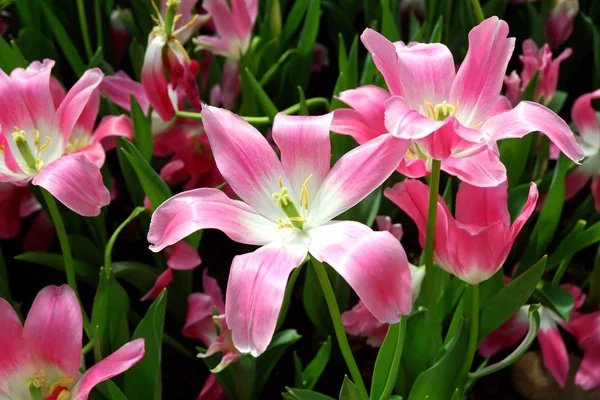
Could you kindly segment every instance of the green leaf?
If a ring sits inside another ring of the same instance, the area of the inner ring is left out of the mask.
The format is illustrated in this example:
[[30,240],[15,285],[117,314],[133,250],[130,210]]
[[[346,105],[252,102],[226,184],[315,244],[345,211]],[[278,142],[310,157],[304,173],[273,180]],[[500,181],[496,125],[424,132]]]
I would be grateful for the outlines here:
[[563,320],[568,322],[575,303],[575,299],[571,293],[557,284],[543,282],[535,291],[535,297],[541,301],[543,305],[551,309],[559,315]]
[[299,95],[299,110],[298,115],[305,116],[309,115],[308,109],[306,103],[306,99],[303,91],[301,87],[297,86],[298,91]]
[[[356,88],[358,84],[358,36],[355,36],[352,45],[348,54],[346,54],[344,41],[342,36],[340,34],[339,39],[340,46],[338,55],[339,65],[339,75],[333,92],[333,96],[331,102],[330,111],[347,106],[339,100],[335,98],[342,91]],[[340,155],[334,155],[334,162],[342,156]],[[345,140],[349,140],[345,135],[341,135]]]
[[260,373],[256,378],[256,392],[260,393],[267,382],[270,375],[279,360],[283,355],[287,348],[302,337],[293,329],[289,329],[278,333],[274,336],[267,350],[256,359],[256,368]]
[[547,258],[545,255],[540,261],[521,275],[511,281],[500,291],[481,307],[479,330],[479,340],[480,342],[488,335],[497,329],[522,307],[534,291],[538,282],[541,278],[545,268]]
[[384,400],[388,398],[395,384],[398,374],[403,349],[407,322],[407,317],[402,316],[400,322],[389,326],[388,330],[383,343],[378,353],[373,373],[373,378],[371,386],[370,399],[373,400],[379,399]]
[[463,364],[468,344],[468,336],[464,322],[461,322],[457,330],[457,333],[446,347],[446,353],[432,367],[424,371],[419,375],[412,388],[408,400],[441,399],[447,399],[451,398],[456,389],[457,380],[460,374],[460,370],[459,366]]
[[342,387],[339,396],[339,400],[366,400],[361,394],[357,386],[345,375]]
[[[31,262],[40,265],[46,266],[59,271],[64,271],[64,262],[62,254],[58,254],[39,252],[29,252],[18,255],[14,258],[17,260]],[[76,277],[89,284],[95,287],[98,283],[98,274],[99,270],[90,266],[83,261],[75,259],[73,264]]]
[[128,400],[124,393],[121,390],[112,380],[108,380],[103,383],[107,389],[109,395],[111,400]]
[[396,24],[394,16],[391,9],[389,0],[381,0],[382,17],[381,18],[381,34],[389,40],[393,42],[399,41],[400,37],[397,25]]
[[133,94],[131,94],[131,114],[133,125],[134,142],[135,146],[139,151],[145,161],[149,163],[152,157],[153,141],[150,122],[148,118],[147,118]]
[[305,389],[312,389],[324,371],[329,361],[332,347],[332,341],[329,335],[327,339],[322,343],[317,353],[307,366],[301,373],[301,382],[298,383]]
[[4,38],[0,37],[0,67],[4,72],[8,74],[14,69],[18,67],[23,67],[23,65],[20,65],[19,60],[14,49],[8,44]]
[[158,174],[147,162],[137,148],[126,139],[121,137],[116,137],[118,151],[123,153],[138,177],[139,181],[154,210],[172,195],[171,191],[166,183],[162,180]]
[[[27,28],[19,30],[19,36],[16,42],[18,44],[19,48],[26,60],[41,60],[47,58],[55,60],[58,59],[58,53],[53,41],[46,36],[32,28]],[[6,73],[11,71],[4,69],[4,64],[0,62]],[[4,58],[1,50],[0,52],[0,57]]]
[[421,373],[432,365],[434,357],[438,350],[432,344],[428,335],[423,334],[428,328],[429,311],[424,308],[419,308],[408,317],[407,324],[404,347],[411,350],[402,352],[402,364],[404,371],[404,379],[406,382],[405,387],[411,387],[419,375]]
[[145,357],[125,372],[125,393],[128,399],[133,400],[160,400],[162,396],[161,361],[164,322],[167,297],[167,293],[165,289],[162,292],[149,308],[146,314],[135,330],[132,339],[143,338],[145,341]]
[[59,20],[46,3],[45,1],[40,0],[39,3],[44,14],[46,22],[50,25],[51,30],[58,44],[75,73],[79,76],[82,76],[86,70],[86,66],[78,52],[76,47],[71,40],[69,35]]
[[285,320],[291,299],[292,293],[296,282],[298,277],[301,270],[302,264],[299,267],[294,269],[291,274],[286,286],[286,290],[282,304],[282,306],[278,316],[278,319],[275,331],[278,331],[281,326]]
[[297,30],[300,25],[308,7],[310,3],[310,0],[298,0],[294,1],[293,5],[289,12],[284,25],[282,35],[283,43],[287,43],[292,37]]
[[315,44],[319,28],[319,22],[321,13],[320,6],[320,0],[311,0],[307,10],[303,26],[297,46],[299,56],[304,57],[308,57],[312,60],[313,49]]
[[382,199],[383,186],[381,186],[376,189],[364,199],[355,206],[343,213],[338,219],[358,221],[368,226],[372,226],[378,214]]
[[71,234],[73,235],[68,235],[69,242],[71,246],[74,258],[82,261],[89,265],[94,267],[98,267],[102,266],[103,262],[103,258],[102,254],[94,242],[86,237],[81,235],[75,235]]
[[555,91],[555,92],[547,106],[549,108],[553,111],[558,114],[562,109],[565,102],[568,96],[568,93],[564,91],[559,90]]
[[548,259],[548,269],[554,268],[556,266],[562,261],[570,257],[579,251],[596,243],[600,242],[600,221],[582,232],[576,232],[572,235],[573,231],[562,240]]
[[287,400],[287,399],[292,400],[335,400],[330,397],[310,390],[302,389],[290,388],[286,388],[287,393],[283,393],[283,397]]
[[600,32],[596,26],[596,23],[588,16],[582,12],[580,16],[589,27],[592,33],[592,39],[593,37],[592,45],[593,49],[594,71],[594,87],[600,86]]
[[441,42],[442,36],[443,27],[443,23],[444,19],[442,14],[438,18],[436,23],[432,31],[429,41],[429,43],[437,43]]
[[280,56],[276,63],[271,66],[263,75],[260,80],[260,84],[263,88],[287,60],[291,56],[298,50],[294,49],[289,49]]
[[129,45],[129,58],[130,58],[134,74],[134,75],[139,82],[141,79],[141,72],[142,70],[145,51],[145,47],[143,46],[137,41],[134,38]]
[[469,379],[476,380],[505,368],[509,366],[519,359],[528,349],[536,337],[540,326],[540,316],[537,306],[530,306],[529,311],[529,329],[527,334],[523,340],[515,350],[503,360],[493,364],[469,374]]
[[153,286],[159,275],[155,268],[143,263],[131,261],[124,261],[120,262],[112,262],[112,268],[113,272],[117,278],[123,279],[138,289],[142,293],[148,292]]
[[277,108],[272,101],[269,96],[264,90],[260,84],[253,75],[248,68],[245,68],[244,72],[246,80],[252,88],[260,106],[264,113],[268,116],[272,122],[278,111]]

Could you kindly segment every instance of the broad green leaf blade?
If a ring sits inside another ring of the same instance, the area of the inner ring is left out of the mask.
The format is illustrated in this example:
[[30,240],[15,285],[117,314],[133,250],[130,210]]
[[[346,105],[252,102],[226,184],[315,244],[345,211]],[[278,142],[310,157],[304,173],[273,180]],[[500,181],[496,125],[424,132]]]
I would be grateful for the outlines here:
[[248,68],[244,68],[244,73],[246,80],[252,88],[260,106],[264,113],[268,116],[272,122],[278,111],[276,106]]
[[408,317],[402,316],[400,322],[389,326],[385,339],[378,353],[374,368],[370,396],[371,400],[379,399],[384,400],[390,395],[397,379],[400,362],[403,350],[407,321]]
[[587,229],[574,235],[568,235],[556,248],[549,258],[548,263],[548,269],[556,267],[561,261],[570,257],[579,251],[600,241],[600,221]]
[[342,387],[339,396],[339,400],[366,400],[361,394],[357,386],[345,375]]
[[286,388],[288,392],[282,394],[285,399],[294,400],[334,400],[333,398],[319,393],[304,389]]
[[[59,271],[64,271],[64,263],[63,256],[60,254],[37,252],[29,252],[18,255],[14,258],[18,260],[30,262],[37,264],[46,266]],[[75,259],[73,264],[76,277],[89,284],[95,287],[98,283],[98,274],[99,270],[90,266],[84,262]]]
[[157,270],[146,264],[132,261],[125,261],[121,262],[112,262],[112,269],[115,276],[128,282],[135,287],[142,293],[148,292],[153,286],[159,274]]
[[302,387],[306,389],[312,389],[320,377],[328,363],[330,357],[332,346],[332,341],[330,336],[328,336],[327,340],[322,343],[317,353],[313,359],[301,373]]
[[133,125],[134,143],[145,161],[150,162],[152,156],[153,144],[153,140],[150,122],[139,105],[133,93],[130,100],[131,104],[131,114]]
[[541,301],[543,305],[551,309],[559,315],[563,320],[568,322],[575,303],[575,299],[571,293],[557,284],[545,282],[537,287],[535,291],[535,297]]
[[256,378],[256,392],[260,393],[266,384],[271,373],[288,347],[300,339],[302,337],[293,329],[289,329],[278,333],[274,336],[267,350],[256,359],[256,366],[258,374]]
[[164,290],[152,304],[134,332],[132,339],[143,338],[145,341],[145,355],[143,359],[127,371],[125,373],[125,394],[129,400],[160,400],[162,396],[161,361],[164,322],[167,298],[167,292]]

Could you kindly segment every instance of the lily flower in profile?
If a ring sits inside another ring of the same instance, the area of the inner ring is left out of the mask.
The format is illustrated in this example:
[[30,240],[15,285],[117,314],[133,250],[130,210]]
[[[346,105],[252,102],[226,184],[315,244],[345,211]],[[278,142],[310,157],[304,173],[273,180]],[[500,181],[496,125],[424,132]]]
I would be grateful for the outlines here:
[[0,298],[0,355],[0,398],[19,399],[86,400],[94,386],[127,370],[143,358],[145,349],[144,339],[137,339],[126,344],[87,370],[82,376],[79,372],[81,359],[83,322],[79,304],[75,293],[67,284],[60,287],[48,286],[39,292],[35,299],[23,327],[17,314],[6,300]]
[[21,185],[29,183],[43,187],[67,207],[83,216],[97,216],[101,208],[110,202],[110,193],[103,183],[102,177],[97,165],[81,152],[68,153],[69,142],[86,107],[103,77],[102,72],[97,68],[88,70],[66,95],[56,108],[51,91],[51,71],[55,62],[51,60],[46,60],[42,63],[34,62],[26,69],[16,68],[9,76],[0,70],[0,107],[3,111],[0,115],[0,182],[11,182]]
[[202,119],[219,170],[232,189],[243,201],[233,200],[219,189],[201,188],[181,193],[164,202],[153,214],[148,239],[152,243],[151,250],[159,251],[200,229],[215,228],[224,232],[232,239],[242,243],[261,246],[257,251],[234,257],[227,287],[225,314],[235,347],[242,353],[250,353],[256,357],[264,351],[272,339],[290,273],[303,263],[309,253],[318,261],[328,263],[346,280],[377,319],[383,322],[394,323],[399,321],[400,315],[409,313],[412,307],[410,276],[406,255],[400,243],[388,232],[375,232],[363,224],[352,221],[331,221],[334,217],[355,205],[380,185],[392,174],[406,148],[406,142],[389,135],[383,135],[347,153],[330,169],[331,147],[329,133],[333,114],[315,117],[289,116],[279,113],[274,120],[273,139],[281,151],[281,162],[264,136],[242,118],[224,109],[203,106]]

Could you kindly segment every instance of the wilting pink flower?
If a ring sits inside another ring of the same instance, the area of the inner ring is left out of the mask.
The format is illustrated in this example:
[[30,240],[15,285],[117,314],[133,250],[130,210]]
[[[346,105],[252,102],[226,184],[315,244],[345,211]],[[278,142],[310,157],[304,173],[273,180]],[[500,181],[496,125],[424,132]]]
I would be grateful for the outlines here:
[[[183,45],[198,27],[208,20],[208,16],[192,16],[192,12],[198,0],[162,0],[160,13],[158,12],[157,26],[150,32],[142,70],[142,84],[145,89],[150,103],[162,120],[168,121],[174,118],[176,110],[169,98],[169,87],[164,70],[168,72],[172,88],[176,89],[180,86],[193,106],[199,107],[199,94],[196,82],[196,77],[199,71],[199,63],[195,60],[191,60]],[[169,9],[174,10],[179,16],[174,19],[173,26],[166,27]],[[170,32],[168,37],[166,31]]]
[[[571,329],[571,324],[565,323],[553,310],[543,306],[539,308],[541,322],[537,337],[540,346],[545,367],[550,371],[561,387],[564,387],[569,369],[569,361],[567,349],[557,326],[562,325],[568,332],[575,332],[578,327],[574,324],[575,329]],[[499,328],[486,337],[480,346],[479,353],[484,357],[490,357],[502,350],[513,347],[523,339],[528,331],[528,318],[529,306],[523,306],[516,314]],[[579,309],[585,301],[585,296],[578,287],[571,285],[561,285],[564,289],[568,290],[575,299],[572,316],[578,314],[574,311]],[[587,376],[585,371],[582,371],[583,363],[580,368],[581,374]]]
[[579,0],[553,0],[553,6],[548,14],[547,18],[544,25],[544,31],[546,39],[552,48],[558,48],[564,43],[565,43],[572,33],[574,20],[579,11]]
[[208,36],[202,35],[194,38],[193,42],[197,45],[196,50],[206,50],[226,58],[221,80],[221,85],[214,88],[211,94],[211,102],[215,105],[222,105],[226,108],[233,108],[240,89],[238,74],[240,57],[248,50],[258,11],[258,0],[233,0],[230,7],[226,0],[204,0],[203,6],[211,16],[218,36]]
[[[391,97],[390,93],[379,87],[370,85],[366,85],[354,89],[340,92],[339,99],[353,108],[335,109],[331,130],[338,133],[350,135],[360,144],[388,132],[385,126],[385,102]],[[495,186],[506,180],[506,170],[504,166],[499,160],[497,154],[491,149],[484,149],[483,151],[467,157],[459,158],[450,157],[441,161],[441,169],[465,182],[480,186]],[[412,140],[407,150],[397,169],[401,173],[412,178],[419,178],[429,174],[431,169],[430,160],[420,151],[418,145]],[[510,105],[504,96],[500,96],[490,114],[492,114],[510,109]]]
[[523,64],[523,69],[520,78],[515,70],[509,76],[505,77],[504,82],[506,86],[506,95],[513,106],[517,105],[520,100],[522,92],[529,84],[531,79],[538,70],[539,72],[539,79],[535,95],[535,100],[547,104],[549,103],[555,93],[558,81],[560,63],[569,57],[573,51],[570,48],[566,49],[558,56],[553,61],[553,56],[549,46],[545,43],[539,50],[532,39],[526,39],[523,44],[523,54],[518,57]]
[[131,36],[123,20],[125,18],[133,22],[133,17],[130,9],[116,9],[111,12],[109,20],[110,22],[110,28],[109,32],[113,49],[114,65],[116,66],[120,65],[131,41]]
[[445,45],[437,43],[431,44],[412,43],[406,46],[403,42],[392,43],[376,32],[368,29],[362,35],[362,41],[370,52],[376,65],[383,75],[393,97],[386,101],[385,124],[387,131],[400,138],[414,140],[419,158],[434,159],[462,158],[476,154],[488,148],[494,149],[497,140],[509,138],[519,138],[533,131],[543,132],[570,158],[576,160],[583,158],[583,153],[577,144],[567,124],[551,110],[537,103],[521,102],[512,110],[496,113],[492,111],[498,101],[506,68],[514,48],[514,38],[507,38],[509,25],[495,17],[491,17],[472,29],[469,35],[469,50],[457,73],[451,52]]
[[35,185],[43,187],[67,207],[84,216],[97,216],[101,208],[110,202],[110,195],[103,183],[99,168],[82,153],[65,154],[70,139],[94,91],[102,81],[102,72],[98,69],[88,70],[69,92],[57,108],[54,104],[50,88],[50,74],[55,61],[46,60],[42,63],[34,62],[26,69],[16,68],[8,77],[4,72],[0,72],[0,107],[3,111],[0,115],[0,182],[12,182],[23,185],[30,181]]
[[262,246],[254,252],[238,256],[233,260],[227,290],[226,316],[236,347],[242,352],[258,356],[266,349],[273,335],[289,274],[304,261],[309,252],[317,260],[328,263],[353,287],[366,306],[380,321],[394,323],[411,309],[410,273],[405,253],[399,242],[389,232],[373,232],[370,228],[353,221],[330,221],[336,216],[355,205],[383,182],[393,172],[406,148],[406,142],[389,135],[383,135],[347,153],[330,169],[331,146],[329,136],[332,114],[316,117],[294,117],[279,113],[274,120],[273,137],[281,152],[281,162],[263,135],[243,119],[225,110],[203,105],[202,118],[219,170],[232,189],[243,201],[233,200],[217,189],[202,188],[182,193],[166,201],[154,212],[148,237],[153,251],[159,251],[199,229],[214,228],[221,230],[235,241]]
[[0,345],[0,397],[11,399],[31,399],[30,387],[38,388],[43,399],[61,399],[86,400],[93,387],[102,382],[128,369],[144,357],[144,339],[138,339],[126,344],[114,353],[103,359],[80,376],[79,371],[82,348],[82,316],[77,298],[73,290],[67,284],[60,287],[49,286],[41,290],[36,297],[23,327],[17,314],[6,300],[0,298]]
[[592,390],[600,385],[600,311],[587,314],[579,314],[572,316],[572,320],[568,324],[568,329],[578,340],[579,347],[583,350],[584,353],[582,362],[575,376],[575,384],[586,390]]
[[584,152],[587,158],[566,177],[565,184],[565,199],[573,198],[591,179],[592,182],[591,187],[596,209],[600,212],[600,123],[591,102],[595,99],[600,98],[600,89],[596,91],[582,95],[575,102],[571,111],[571,116],[573,121],[577,127],[579,132],[578,141]]
[[[456,199],[456,218],[454,218],[441,197],[438,198],[434,253],[434,258],[437,264],[446,271],[471,284],[477,284],[491,277],[504,263],[519,232],[533,211],[538,197],[538,192],[534,183],[531,184],[527,201],[523,210],[511,226],[507,203],[508,198],[507,183],[505,182],[496,187],[488,188],[481,188],[464,183],[460,185]],[[419,229],[419,240],[423,248],[425,243],[429,192],[429,188],[418,180],[406,180],[390,188],[385,188],[384,195],[398,206],[413,219]]]

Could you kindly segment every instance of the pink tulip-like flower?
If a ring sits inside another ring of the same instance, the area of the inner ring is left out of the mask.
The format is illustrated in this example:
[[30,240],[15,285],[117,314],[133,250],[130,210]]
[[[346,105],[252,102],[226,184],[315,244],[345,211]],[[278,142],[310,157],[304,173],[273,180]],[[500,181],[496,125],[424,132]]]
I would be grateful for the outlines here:
[[[335,132],[352,136],[360,144],[388,132],[385,123],[385,102],[391,97],[390,93],[379,87],[370,85],[366,85],[354,89],[340,92],[339,99],[353,108],[336,108],[331,130]],[[497,154],[491,149],[484,150],[468,157],[457,158],[451,157],[441,161],[441,169],[465,182],[481,187],[494,186],[506,180],[506,170],[504,166],[499,160]],[[431,169],[430,160],[420,151],[418,145],[412,140],[407,150],[397,169],[402,174],[412,178],[419,178],[429,174]],[[511,109],[510,103],[501,95],[490,113],[492,114]]]
[[523,68],[520,78],[515,70],[509,76],[505,77],[504,82],[506,86],[506,95],[513,106],[516,106],[520,100],[522,92],[529,84],[531,79],[538,70],[539,72],[539,79],[535,95],[535,100],[544,104],[548,104],[555,93],[558,81],[560,63],[569,57],[573,51],[570,48],[566,49],[558,56],[553,61],[553,56],[549,46],[545,43],[539,50],[533,39],[526,39],[523,44],[523,54],[518,57],[523,64]]
[[206,50],[226,58],[221,80],[221,85],[214,88],[211,94],[211,102],[215,105],[222,105],[226,108],[233,108],[240,89],[238,74],[240,57],[248,50],[254,26],[258,12],[258,0],[231,0],[231,8],[226,0],[204,0],[203,6],[211,16],[218,36],[208,36],[202,35],[194,38],[193,42],[197,45],[196,50]]
[[583,359],[579,368],[575,376],[575,384],[586,390],[591,390],[600,386],[600,311],[587,314],[579,314],[572,316],[572,320],[567,325],[568,329],[578,340],[579,347],[583,350]]
[[169,85],[165,76],[166,68],[173,89],[182,88],[192,105],[199,107],[199,94],[196,82],[196,77],[199,71],[199,65],[197,61],[191,60],[183,45],[198,27],[208,20],[208,16],[191,15],[198,0],[162,0],[160,12],[155,6],[158,16],[154,21],[158,24],[150,33],[142,70],[142,83],[146,91],[150,103],[164,122],[174,118],[176,110],[169,98]]
[[210,374],[205,383],[197,399],[198,400],[226,400],[227,398],[226,394],[216,378],[215,374]]
[[[508,255],[513,243],[521,229],[533,211],[538,198],[538,192],[535,184],[531,183],[528,198],[523,210],[511,226],[507,203],[508,198],[507,183],[505,182],[496,187],[481,188],[464,183],[460,185],[456,199],[456,218],[453,217],[442,198],[438,199],[434,252],[434,260],[440,267],[464,281],[473,285],[488,279],[501,267]],[[398,206],[413,219],[419,229],[419,240],[423,248],[425,244],[429,190],[426,185],[416,180],[406,180],[390,188],[385,188],[384,195]]]
[[544,25],[544,31],[546,39],[552,48],[557,48],[566,42],[572,33],[574,20],[579,11],[579,0],[553,0],[553,6],[548,14],[547,18]]
[[[578,326],[574,319],[571,323],[565,323],[553,310],[543,306],[539,308],[541,322],[537,337],[540,346],[545,367],[550,371],[561,387],[565,385],[569,369],[569,359],[567,349],[558,327],[562,326],[568,331],[578,336],[576,332],[579,327],[583,329],[589,326],[584,321]],[[502,350],[516,346],[525,336],[528,331],[528,314],[529,306],[523,306],[516,314],[499,328],[486,337],[480,346],[479,353],[484,357],[490,357]],[[572,285],[561,285],[564,289],[568,290],[574,298],[574,304],[572,318],[578,314],[574,311],[579,309],[585,301],[585,297],[580,288]],[[581,382],[577,382],[578,386],[585,387],[580,384],[590,376],[583,363],[577,375],[585,376]],[[590,359],[592,365],[599,365]],[[594,370],[592,374],[599,375]]]
[[115,9],[110,14],[110,28],[109,32],[113,49],[112,53],[114,58],[114,65],[116,66],[120,65],[131,41],[131,35],[122,19],[128,19],[129,21],[133,21],[133,16],[130,9]]
[[138,339],[124,345],[114,353],[103,359],[80,376],[79,371],[82,348],[82,316],[77,298],[73,290],[67,284],[60,287],[49,286],[41,290],[36,297],[23,327],[17,314],[6,300],[0,298],[0,354],[0,397],[4,399],[31,399],[30,390],[36,390],[43,399],[61,399],[86,400],[93,387],[102,382],[125,371],[144,357],[144,339]]
[[571,111],[572,119],[579,131],[578,141],[582,148],[587,158],[566,177],[565,184],[565,199],[571,199],[591,180],[591,189],[595,202],[596,210],[600,211],[600,123],[592,104],[592,100],[600,98],[600,89],[593,92],[582,95],[575,102]]
[[334,217],[355,205],[386,180],[394,170],[406,148],[406,142],[389,135],[383,135],[347,153],[330,169],[331,148],[329,134],[332,114],[316,117],[294,117],[279,113],[274,120],[273,137],[281,152],[281,162],[265,138],[245,120],[226,110],[203,105],[202,118],[219,170],[232,189],[243,201],[233,200],[217,189],[202,188],[182,193],[166,201],[154,212],[148,237],[153,251],[159,251],[199,229],[214,228],[221,230],[236,241],[261,247],[254,252],[238,256],[233,260],[227,290],[226,315],[236,349],[257,356],[266,349],[274,333],[289,274],[304,261],[309,252],[317,261],[329,263],[353,287],[366,306],[380,321],[394,323],[411,309],[410,273],[405,253],[399,242],[389,232],[373,232],[370,228],[353,221],[331,221]]
[[457,73],[451,52],[445,45],[437,43],[431,44],[412,43],[406,46],[403,42],[392,43],[376,32],[368,29],[361,36],[363,42],[372,55],[375,64],[381,72],[393,97],[386,101],[385,124],[388,132],[400,138],[414,140],[417,147],[415,155],[421,158],[442,160],[467,157],[494,147],[497,140],[509,138],[519,138],[534,130],[545,133],[558,148],[573,160],[581,160],[583,154],[567,124],[551,110],[537,103],[521,102],[512,110],[494,113],[493,109],[500,98],[500,91],[507,65],[514,48],[514,38],[508,38],[508,24],[496,17],[491,17],[472,29],[469,35],[469,50]]
[[4,72],[0,72],[0,107],[3,111],[0,115],[0,182],[12,182],[23,185],[31,181],[35,185],[43,187],[66,206],[77,213],[86,216],[97,216],[102,208],[110,202],[110,195],[103,183],[101,174],[97,166],[85,155],[81,153],[66,154],[70,138],[77,129],[78,124],[93,93],[100,83],[103,75],[99,69],[88,70],[69,92],[56,109],[51,92],[50,75],[54,62],[46,59],[43,63],[34,62],[26,69],[16,68],[8,77]]

